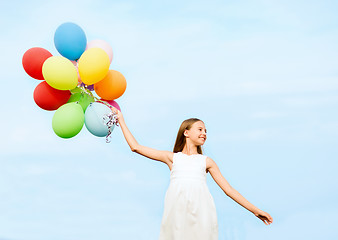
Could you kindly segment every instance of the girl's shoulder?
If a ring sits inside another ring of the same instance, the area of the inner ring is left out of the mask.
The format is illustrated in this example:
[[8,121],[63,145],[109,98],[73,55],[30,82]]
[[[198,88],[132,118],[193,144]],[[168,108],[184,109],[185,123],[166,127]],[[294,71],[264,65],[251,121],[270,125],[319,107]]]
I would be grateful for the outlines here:
[[210,168],[218,168],[217,164],[216,163],[212,158],[208,157],[206,157],[206,168],[208,172]]

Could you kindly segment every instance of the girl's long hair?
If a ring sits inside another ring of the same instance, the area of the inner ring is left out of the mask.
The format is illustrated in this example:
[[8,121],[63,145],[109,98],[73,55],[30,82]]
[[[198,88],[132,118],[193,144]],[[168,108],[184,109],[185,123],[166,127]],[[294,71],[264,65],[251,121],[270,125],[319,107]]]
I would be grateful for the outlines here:
[[[186,137],[184,136],[184,132],[185,130],[189,130],[194,123],[202,120],[198,119],[199,118],[191,118],[183,121],[179,129],[175,143],[173,151],[174,153],[181,152],[183,149],[186,143]],[[201,146],[197,146],[197,151],[199,154],[203,154]]]

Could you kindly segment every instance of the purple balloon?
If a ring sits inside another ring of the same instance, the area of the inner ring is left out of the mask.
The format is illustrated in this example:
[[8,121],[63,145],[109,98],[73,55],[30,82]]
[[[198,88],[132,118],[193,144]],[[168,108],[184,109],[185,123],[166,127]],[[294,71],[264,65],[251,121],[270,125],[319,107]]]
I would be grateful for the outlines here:
[[94,89],[94,84],[87,86],[87,90],[88,89],[91,91],[95,90]]
[[94,89],[94,84],[90,85],[87,85],[82,82],[80,86],[84,87],[91,91],[95,90]]

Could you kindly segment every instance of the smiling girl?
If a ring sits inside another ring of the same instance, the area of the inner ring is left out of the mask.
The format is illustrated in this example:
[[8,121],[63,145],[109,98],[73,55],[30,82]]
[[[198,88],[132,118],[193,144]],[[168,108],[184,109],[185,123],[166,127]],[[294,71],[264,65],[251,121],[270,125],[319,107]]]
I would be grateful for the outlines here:
[[168,166],[170,170],[170,183],[165,196],[164,209],[161,226],[159,240],[218,240],[218,227],[216,210],[213,198],[209,191],[206,182],[207,172],[211,175],[214,180],[226,195],[251,212],[260,219],[267,225],[271,224],[273,220],[269,214],[257,208],[247,200],[236,190],[228,183],[221,173],[216,163],[210,158],[204,155],[201,148],[207,139],[207,132],[203,121],[196,118],[191,118],[183,121],[179,129],[173,151],[166,151],[156,150],[139,144],[129,130],[124,120],[122,113],[118,109],[113,109],[116,114],[124,136],[132,151],[151,159],[162,162]]

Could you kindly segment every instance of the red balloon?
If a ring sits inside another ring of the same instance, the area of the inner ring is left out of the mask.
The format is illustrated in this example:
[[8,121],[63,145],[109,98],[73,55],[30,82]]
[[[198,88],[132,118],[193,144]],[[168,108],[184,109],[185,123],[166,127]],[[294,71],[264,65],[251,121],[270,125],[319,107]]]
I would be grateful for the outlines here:
[[45,110],[56,110],[61,106],[66,103],[67,103],[72,93],[68,90],[58,90],[48,85],[46,81],[44,81],[39,84],[36,87],[33,94],[34,100],[37,105],[41,108]]
[[22,64],[24,69],[28,75],[36,79],[40,80],[44,80],[44,78],[42,74],[42,66],[46,59],[52,56],[52,54],[48,51],[42,48],[38,47],[34,47],[26,51],[23,56],[22,60]]

